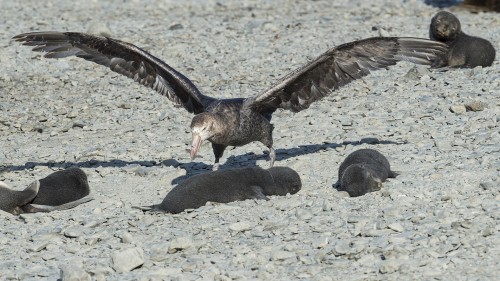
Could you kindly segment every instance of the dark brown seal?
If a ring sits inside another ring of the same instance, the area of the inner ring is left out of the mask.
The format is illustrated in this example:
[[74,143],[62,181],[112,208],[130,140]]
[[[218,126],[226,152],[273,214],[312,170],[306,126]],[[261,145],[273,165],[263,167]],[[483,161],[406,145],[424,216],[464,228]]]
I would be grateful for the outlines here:
[[449,46],[449,50],[441,59],[434,62],[433,66],[438,67],[455,67],[472,68],[478,66],[486,67],[491,66],[495,58],[495,50],[492,44],[488,41],[482,38],[470,36],[462,32],[460,22],[456,16],[451,13],[444,11],[440,11],[432,18],[429,31],[430,39],[445,43]]
[[346,157],[339,167],[337,188],[340,190],[347,191],[351,197],[355,197],[363,195],[367,193],[380,190],[384,181],[388,178],[392,178],[396,177],[397,173],[391,171],[389,162],[384,155],[377,151],[372,149],[362,149],[355,151]]
[[248,168],[229,169],[210,172],[193,176],[173,188],[159,205],[151,206],[153,209],[160,210],[171,213],[179,213],[187,209],[194,209],[202,206],[209,202],[229,203],[235,201],[240,201],[248,199],[259,199],[270,200],[267,196],[278,195],[295,194],[300,190],[302,185],[300,177],[297,172],[290,168],[286,167],[273,167],[266,170],[259,167],[246,167]]
[[56,210],[63,210],[72,208],[89,201],[93,199],[90,195],[90,190],[86,174],[80,168],[68,168],[68,169],[55,172],[44,178],[39,181],[39,191],[33,201],[22,207],[24,212],[48,212]]
[[0,209],[13,214],[40,212],[48,212],[56,210],[63,210],[72,208],[82,203],[87,202],[93,199],[90,195],[90,190],[86,174],[80,168],[71,168],[55,172],[44,178],[33,182],[24,191],[14,191],[4,184],[0,184]]

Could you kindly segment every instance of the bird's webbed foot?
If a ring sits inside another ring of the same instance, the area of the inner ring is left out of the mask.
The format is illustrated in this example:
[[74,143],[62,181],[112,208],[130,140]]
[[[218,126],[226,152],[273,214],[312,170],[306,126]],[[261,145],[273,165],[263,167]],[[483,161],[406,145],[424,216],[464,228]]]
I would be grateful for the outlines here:
[[217,162],[213,164],[212,171],[217,171],[219,169],[220,163]]

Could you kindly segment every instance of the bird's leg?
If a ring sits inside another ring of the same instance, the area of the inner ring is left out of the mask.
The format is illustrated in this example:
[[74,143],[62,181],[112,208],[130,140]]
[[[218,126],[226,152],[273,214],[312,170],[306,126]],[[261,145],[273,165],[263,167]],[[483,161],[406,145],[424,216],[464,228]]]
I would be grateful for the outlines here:
[[275,151],[272,145],[269,148],[270,163],[270,167],[273,167],[275,161],[276,155]]
[[218,157],[215,161],[214,165],[213,163],[212,171],[216,171],[218,170],[220,165]]
[[219,160],[222,156],[227,146],[225,145],[212,143],[212,146],[215,157],[215,162],[212,169],[214,171],[218,170],[220,163],[219,165]]

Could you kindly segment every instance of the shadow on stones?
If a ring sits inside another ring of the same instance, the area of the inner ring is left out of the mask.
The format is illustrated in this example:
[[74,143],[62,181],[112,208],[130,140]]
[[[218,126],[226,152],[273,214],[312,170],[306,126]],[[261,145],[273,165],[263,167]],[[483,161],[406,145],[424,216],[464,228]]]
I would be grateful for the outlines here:
[[[40,166],[45,166],[51,168],[66,169],[71,167],[88,168],[108,167],[121,168],[133,165],[140,167],[154,167],[169,166],[186,170],[186,175],[178,177],[172,180],[173,185],[178,184],[190,177],[194,175],[208,172],[212,170],[212,163],[208,164],[201,162],[179,162],[175,159],[171,159],[159,161],[151,160],[126,161],[122,160],[115,160],[103,161],[92,159],[92,160],[76,162],[28,162],[23,165],[4,165],[0,166],[0,174],[5,172],[27,170]],[[304,145],[297,147],[285,149],[276,149],[276,160],[275,165],[279,167],[279,161],[285,160],[289,158],[315,153],[324,150],[331,150],[340,147],[350,145],[356,146],[363,144],[372,144],[397,145],[406,144],[406,141],[398,142],[383,140],[379,140],[375,138],[364,138],[358,141],[345,141],[341,144],[333,143],[328,143]],[[230,155],[225,162],[220,165],[219,169],[237,168],[248,166],[256,166],[257,160],[269,160],[269,152],[267,150],[262,154],[256,154],[252,152],[240,155]]]

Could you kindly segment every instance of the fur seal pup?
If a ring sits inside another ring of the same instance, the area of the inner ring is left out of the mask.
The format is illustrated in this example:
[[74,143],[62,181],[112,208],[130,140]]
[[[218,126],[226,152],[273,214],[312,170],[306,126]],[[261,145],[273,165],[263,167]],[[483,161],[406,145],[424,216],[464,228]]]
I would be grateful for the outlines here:
[[273,167],[266,170],[259,167],[248,167],[234,169],[220,170],[197,175],[191,177],[175,187],[167,194],[161,204],[143,208],[143,210],[161,210],[170,213],[179,213],[187,209],[194,209],[203,206],[209,201],[213,202],[226,203],[251,199],[259,199],[270,200],[267,196],[278,195],[295,194],[300,190],[302,185],[300,177],[296,171],[287,167]]
[[25,189],[21,191],[16,191],[11,189],[6,183],[0,182],[0,210],[16,215],[24,212],[21,207],[25,205],[33,200],[37,194],[39,190],[39,184],[37,180],[31,184]]
[[347,191],[351,197],[355,197],[363,195],[367,193],[380,190],[384,181],[388,178],[395,178],[398,174],[390,170],[390,165],[386,157],[376,150],[370,149],[360,149],[349,154],[340,165],[338,173],[338,177],[337,188],[343,191]]
[[457,67],[472,68],[478,66],[486,67],[491,66],[495,58],[495,50],[492,44],[488,41],[482,38],[470,36],[462,32],[460,22],[456,16],[449,12],[444,11],[440,11],[432,18],[429,31],[430,40],[439,41],[445,43],[449,46],[449,50],[441,59],[434,62],[432,66],[439,67],[447,66],[450,67]]
[[79,204],[87,202],[93,199],[91,195],[86,174],[80,168],[68,168],[68,169],[55,172],[37,182],[39,182],[39,189],[37,195],[30,203],[23,206],[22,208],[24,212],[48,212],[56,210],[66,210],[78,206]]
[[22,191],[15,191],[11,189],[4,183],[0,182],[0,209],[15,215],[22,213],[44,212],[48,212],[56,210],[63,210],[75,207],[82,203],[92,200],[86,174],[80,168],[70,168],[65,170],[55,172],[40,180],[35,181]]

